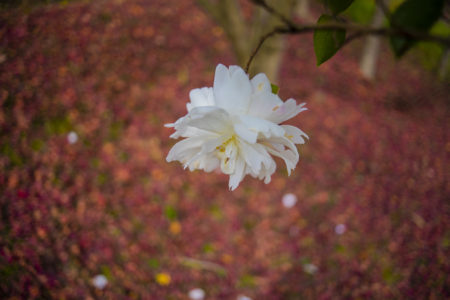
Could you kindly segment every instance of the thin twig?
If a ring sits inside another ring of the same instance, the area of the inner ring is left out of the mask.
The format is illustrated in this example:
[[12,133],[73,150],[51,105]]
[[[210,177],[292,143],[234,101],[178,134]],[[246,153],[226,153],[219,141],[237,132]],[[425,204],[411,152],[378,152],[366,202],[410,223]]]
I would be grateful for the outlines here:
[[271,14],[275,15],[277,17],[290,28],[295,28],[296,26],[296,24],[292,22],[289,18],[286,17],[282,14],[266,3],[265,0],[249,0],[251,1],[257,5],[262,7],[268,12]]
[[283,33],[279,31],[281,29],[276,27],[275,29],[261,37],[261,38],[258,43],[258,44],[250,56],[248,61],[246,65],[245,72],[248,74],[251,63],[259,50],[265,41],[266,40],[270,37],[276,34]]

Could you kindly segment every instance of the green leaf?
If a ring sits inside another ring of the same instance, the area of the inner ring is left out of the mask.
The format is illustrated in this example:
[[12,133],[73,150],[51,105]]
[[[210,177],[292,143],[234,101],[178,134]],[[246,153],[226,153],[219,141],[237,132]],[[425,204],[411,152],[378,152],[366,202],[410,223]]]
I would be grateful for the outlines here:
[[211,243],[207,243],[203,245],[203,253],[214,253],[215,251],[215,247]]
[[276,85],[271,83],[271,89],[273,94],[278,94],[280,88]]
[[175,208],[174,207],[169,205],[165,209],[165,214],[168,219],[172,221],[177,219],[178,215],[178,214]]
[[5,156],[9,158],[9,163],[13,166],[22,166],[24,162],[22,158],[12,146],[9,143],[3,144],[0,149],[0,154],[4,154]]
[[41,150],[44,145],[44,142],[42,140],[38,139],[34,139],[31,143],[31,148],[35,151],[37,152]]
[[238,286],[241,288],[252,288],[256,286],[256,281],[255,277],[249,274],[243,274],[239,279]]
[[160,265],[159,261],[155,258],[150,258],[147,260],[147,264],[150,268],[154,269],[158,269]]
[[353,21],[364,25],[368,25],[370,24],[374,14],[376,7],[375,2],[373,1],[361,0],[354,0],[350,7],[349,8],[345,10],[344,16],[348,17]]
[[[318,66],[332,57],[341,47],[345,41],[345,37],[346,33],[345,30],[322,30],[315,30],[313,40],[314,38],[314,50],[316,57],[316,61]],[[317,22],[318,25],[327,23],[331,21],[334,22],[334,18],[328,15],[322,15]]]
[[[392,26],[420,32],[427,32],[438,19],[441,15],[443,7],[444,0],[407,0],[396,9],[392,15]],[[390,42],[391,42],[391,46],[395,54],[398,58],[405,54],[414,44],[416,42],[414,39],[402,37],[391,37]]]
[[222,266],[215,263],[209,261],[201,260],[185,257],[184,257],[180,259],[181,264],[186,267],[197,270],[206,270],[214,272],[218,275],[222,277],[226,277],[227,273],[226,269],[222,267]]
[[113,276],[112,275],[111,269],[107,265],[103,265],[99,268],[101,269],[101,273],[109,280],[111,280]]
[[45,126],[47,133],[52,134],[64,134],[68,132],[69,132],[72,127],[70,121],[67,116],[61,116],[63,117],[58,117],[51,119],[45,123]]
[[325,5],[330,9],[334,16],[338,14],[346,9],[352,4],[353,0],[324,0]]

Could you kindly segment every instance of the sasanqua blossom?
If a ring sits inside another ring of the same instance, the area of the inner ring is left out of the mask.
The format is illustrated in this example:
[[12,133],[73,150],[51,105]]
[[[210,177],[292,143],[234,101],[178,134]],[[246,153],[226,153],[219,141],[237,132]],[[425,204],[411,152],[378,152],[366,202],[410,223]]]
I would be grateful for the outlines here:
[[304,103],[298,105],[294,99],[288,99],[285,103],[272,91],[272,87],[266,75],[261,73],[250,79],[243,69],[237,66],[231,66],[227,68],[220,63],[215,70],[214,86],[190,90],[190,103],[187,103],[187,115],[179,119],[175,123],[165,125],[176,129],[171,138],[185,138],[179,142],[175,144],[168,154],[167,161],[179,161],[190,170],[200,169],[209,172],[219,167],[223,173],[230,175],[229,182],[229,189],[234,190],[247,174],[260,179],[267,183],[271,182],[271,175],[276,171],[276,164],[271,155],[279,157],[284,160],[289,175],[298,162],[299,156],[296,144],[303,144],[307,135],[301,130],[293,126],[280,124],[305,110]]

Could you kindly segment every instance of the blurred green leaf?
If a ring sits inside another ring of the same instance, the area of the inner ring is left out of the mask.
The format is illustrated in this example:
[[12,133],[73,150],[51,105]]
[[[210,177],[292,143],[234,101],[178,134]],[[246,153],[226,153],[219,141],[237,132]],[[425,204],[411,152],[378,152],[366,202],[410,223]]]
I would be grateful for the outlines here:
[[202,251],[203,249],[203,253],[207,254],[208,253],[213,253],[215,252],[215,248],[211,243],[208,243],[204,244]]
[[245,274],[241,276],[239,280],[238,285],[241,288],[251,288],[256,286],[255,277],[249,274]]
[[98,16],[99,21],[105,24],[107,24],[111,22],[112,20],[112,15],[107,12],[101,12]]
[[271,89],[273,94],[278,94],[280,88],[276,85],[271,83]]
[[348,17],[352,20],[356,22],[361,24],[368,25],[370,24],[376,7],[374,1],[360,0],[354,0],[352,4],[345,10],[344,15]]
[[23,165],[23,161],[22,159],[8,142],[1,147],[1,153],[6,156],[8,157],[9,161],[12,166],[21,166]]
[[[318,66],[332,57],[340,49],[344,42],[346,33],[345,30],[314,30],[314,50],[316,57],[316,61]],[[335,21],[334,18],[328,15],[322,15],[317,22],[318,25],[327,23]]]
[[225,268],[224,268],[220,265],[207,261],[195,259],[187,257],[182,257],[178,259],[180,259],[180,263],[184,266],[192,269],[201,270],[206,270],[211,271],[222,277],[226,276],[227,272]]
[[34,139],[31,143],[31,147],[34,151],[38,151],[41,150],[44,145],[44,142],[42,140],[38,139]]
[[311,259],[308,257],[301,257],[300,260],[301,265],[302,265],[306,264],[311,263]]
[[337,244],[335,247],[335,251],[338,253],[345,253],[346,250],[344,246],[340,244]]
[[154,269],[158,269],[160,265],[159,261],[155,258],[151,258],[147,260],[147,264],[150,268]]
[[168,219],[172,221],[177,219],[178,215],[177,211],[176,210],[173,206],[168,205],[165,209],[165,215]]
[[353,0],[324,0],[325,5],[330,9],[334,16],[345,10],[352,4]]
[[90,166],[93,168],[99,168],[100,164],[100,159],[96,157],[93,157],[90,161]]
[[[426,41],[418,42],[416,49],[420,60],[424,67],[430,70],[436,70],[439,66],[444,50],[445,50],[443,46],[436,43]],[[437,21],[433,26],[429,32],[436,35],[446,36],[450,36],[450,26],[443,21]],[[450,74],[450,68],[448,71]]]
[[241,288],[251,288],[256,286],[256,284],[255,277],[249,274],[245,274],[240,277],[239,280],[238,286]]
[[[444,0],[430,0],[426,1],[420,0],[407,0],[398,7],[391,16],[392,20],[392,26],[422,32],[427,32],[438,19],[441,16]],[[391,42],[391,46],[395,54],[398,58],[405,54],[414,44],[415,40],[403,37],[391,37],[390,42]]]
[[99,268],[101,269],[101,273],[109,280],[113,279],[112,278],[112,274],[110,269],[107,265],[103,265]]
[[120,137],[123,131],[123,126],[124,128],[123,122],[119,121],[117,121],[112,123],[109,129],[108,138],[109,140],[114,141],[118,140]]
[[128,161],[130,157],[129,153],[128,153],[124,151],[123,151],[119,153],[118,156],[119,160],[122,162],[126,162]]
[[8,282],[15,278],[16,278],[20,275],[21,267],[19,264],[15,263],[5,263],[4,265],[2,260],[2,266],[0,266],[0,280],[3,282]]
[[97,184],[101,186],[102,185],[103,185],[107,182],[108,178],[107,174],[103,173],[100,173],[97,177]]
[[395,284],[396,283],[401,280],[401,275],[397,273],[395,273],[393,268],[391,267],[386,267],[382,272],[382,276],[384,281],[391,285]]
[[221,209],[219,205],[215,204],[214,204],[209,208],[209,212],[215,220],[222,220],[223,218],[223,214]]
[[45,126],[47,133],[52,134],[63,134],[69,132],[72,127],[70,122],[66,115],[62,117],[55,118],[50,120],[45,123]]

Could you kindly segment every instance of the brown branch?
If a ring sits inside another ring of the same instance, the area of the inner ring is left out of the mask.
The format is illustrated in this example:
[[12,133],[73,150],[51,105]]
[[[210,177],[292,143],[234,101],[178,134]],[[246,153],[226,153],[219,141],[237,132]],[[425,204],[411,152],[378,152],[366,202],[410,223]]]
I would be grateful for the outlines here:
[[258,44],[250,56],[245,68],[245,72],[248,74],[251,63],[259,50],[265,41],[270,37],[276,34],[283,33],[278,31],[281,28],[275,28],[275,29],[261,37],[261,38],[258,43]]
[[265,10],[271,14],[276,16],[277,17],[290,28],[294,28],[296,25],[289,19],[266,3],[265,0],[249,0],[259,6],[263,7]]

